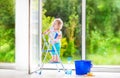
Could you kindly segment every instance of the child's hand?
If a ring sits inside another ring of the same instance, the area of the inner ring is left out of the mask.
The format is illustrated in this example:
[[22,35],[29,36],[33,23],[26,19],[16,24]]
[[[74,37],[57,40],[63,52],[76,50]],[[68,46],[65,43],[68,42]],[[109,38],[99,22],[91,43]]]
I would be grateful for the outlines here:
[[50,29],[49,29],[44,32],[41,33],[45,35],[49,33],[50,33]]
[[42,32],[43,36],[44,35],[48,32]]

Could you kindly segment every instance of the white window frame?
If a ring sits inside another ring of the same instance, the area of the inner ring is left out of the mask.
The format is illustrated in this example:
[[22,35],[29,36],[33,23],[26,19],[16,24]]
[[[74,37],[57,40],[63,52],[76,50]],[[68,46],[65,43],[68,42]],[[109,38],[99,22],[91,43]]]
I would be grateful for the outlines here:
[[29,8],[30,2],[29,4],[30,0],[16,0],[15,3],[15,63],[0,63],[0,69],[11,69],[24,70],[28,72],[29,62],[29,58],[28,60],[29,54],[29,10],[30,6]]
[[[29,18],[30,18],[29,14],[30,10],[29,12],[30,8],[30,0],[16,0],[16,27],[15,29],[16,33],[15,31],[16,36],[15,34],[16,38],[16,50],[15,54],[16,52],[15,58],[16,56],[15,61],[15,65],[14,63],[12,64],[8,64],[10,63],[6,64],[6,63],[0,64],[0,68],[7,68],[7,69],[9,68],[21,70],[22,68],[22,70],[26,70],[28,73],[30,69],[29,67],[30,65],[29,61],[30,61],[29,55],[30,53],[29,49],[30,50],[29,38],[30,32],[29,34],[30,28],[29,30],[30,23]],[[86,50],[85,52],[86,46],[86,31],[85,33],[86,27],[85,29],[86,25],[86,0],[82,0],[82,58],[84,61],[86,54]],[[96,72],[100,71],[105,72],[103,71],[110,72],[120,72],[120,66],[108,65],[95,65],[94,67],[93,65],[92,71],[98,71]],[[42,29],[42,22],[40,22],[40,26]],[[40,10],[40,17],[41,15],[42,17],[42,14]],[[40,41],[41,39],[41,33],[40,35]],[[42,10],[41,5],[40,6],[41,9],[39,9]],[[74,64],[73,67],[74,69]],[[41,21],[41,18],[40,19]]]

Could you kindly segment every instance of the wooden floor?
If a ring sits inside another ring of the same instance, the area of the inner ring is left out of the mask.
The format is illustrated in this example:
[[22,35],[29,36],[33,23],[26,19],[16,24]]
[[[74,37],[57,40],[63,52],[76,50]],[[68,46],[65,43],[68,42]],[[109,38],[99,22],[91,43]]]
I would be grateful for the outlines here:
[[60,72],[59,72],[55,70],[43,70],[41,75],[37,74],[39,73],[34,73],[30,75],[29,76],[26,72],[22,71],[10,70],[0,69],[0,78],[120,78],[120,73],[116,73],[112,72],[114,73],[110,72],[93,72],[93,73],[95,76],[94,77],[80,76],[75,75],[75,72],[73,71],[71,76],[64,75],[66,74],[62,71]]

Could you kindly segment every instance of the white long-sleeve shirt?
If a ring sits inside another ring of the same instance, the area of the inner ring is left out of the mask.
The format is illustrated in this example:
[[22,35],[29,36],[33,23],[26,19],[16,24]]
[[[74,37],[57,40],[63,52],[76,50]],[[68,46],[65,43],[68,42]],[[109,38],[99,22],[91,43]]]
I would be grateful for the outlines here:
[[50,27],[49,40],[50,42],[59,43],[60,43],[60,39],[58,38],[56,38],[60,35],[62,35],[62,33],[63,32],[59,31],[54,30],[54,29],[53,25],[52,27]]

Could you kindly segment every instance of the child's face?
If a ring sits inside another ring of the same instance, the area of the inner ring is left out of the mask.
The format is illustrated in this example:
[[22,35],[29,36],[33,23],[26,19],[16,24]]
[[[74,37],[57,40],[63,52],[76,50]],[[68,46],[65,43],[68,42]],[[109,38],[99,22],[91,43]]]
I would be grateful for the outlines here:
[[59,30],[60,28],[60,26],[56,20],[53,26],[55,30]]

